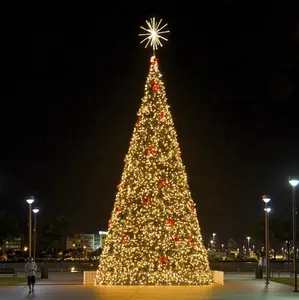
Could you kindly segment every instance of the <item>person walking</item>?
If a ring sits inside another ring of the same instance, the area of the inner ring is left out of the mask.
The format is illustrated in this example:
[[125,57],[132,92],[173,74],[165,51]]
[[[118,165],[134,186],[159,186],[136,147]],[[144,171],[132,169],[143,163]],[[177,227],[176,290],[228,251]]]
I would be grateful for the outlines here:
[[28,261],[25,266],[25,272],[27,273],[27,277],[29,290],[29,295],[32,292],[34,292],[35,278],[35,273],[37,269],[37,266],[32,257],[29,257]]

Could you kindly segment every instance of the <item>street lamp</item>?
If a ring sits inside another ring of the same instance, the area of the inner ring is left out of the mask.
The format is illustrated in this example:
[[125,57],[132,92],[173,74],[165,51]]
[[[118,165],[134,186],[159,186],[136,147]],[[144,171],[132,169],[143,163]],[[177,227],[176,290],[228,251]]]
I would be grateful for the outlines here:
[[216,233],[214,233],[212,234],[213,238],[213,241],[215,241],[215,239]]
[[289,183],[290,183],[293,189],[292,202],[292,206],[293,224],[293,264],[294,282],[294,292],[298,292],[297,285],[297,274],[296,255],[296,209],[295,192],[296,186],[297,186],[299,182],[297,179],[289,177]]
[[265,205],[264,212],[265,210],[265,244],[266,262],[266,284],[269,284],[269,226],[268,217],[269,213],[271,210],[272,209],[268,207],[268,203],[270,202],[271,198],[267,195],[262,195],[262,200],[264,201]]
[[215,239],[216,233],[214,233],[212,234],[213,238],[213,245],[216,251],[216,240]]
[[35,262],[36,256],[36,240],[37,232],[36,234],[37,222],[37,213],[40,211],[38,210],[40,209],[36,208],[32,210],[34,214],[34,255],[33,257]]
[[32,212],[32,208],[31,208],[33,201],[34,203],[34,198],[33,196],[26,198],[26,201],[29,205],[29,225],[28,223],[29,227],[29,257],[31,257],[31,252],[32,244],[31,240],[32,228],[32,218],[31,216]]
[[250,245],[250,238],[252,237],[247,237],[248,243],[248,253],[250,256],[250,249],[249,251]]
[[86,245],[83,246],[84,250],[84,259],[88,258],[87,257],[86,252],[86,247],[87,249]]

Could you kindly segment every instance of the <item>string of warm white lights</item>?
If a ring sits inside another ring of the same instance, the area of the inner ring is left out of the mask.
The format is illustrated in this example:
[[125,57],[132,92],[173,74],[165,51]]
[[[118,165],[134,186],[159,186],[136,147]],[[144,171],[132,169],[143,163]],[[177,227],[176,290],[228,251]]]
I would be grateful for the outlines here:
[[167,101],[164,84],[159,70],[157,57],[153,56],[150,63],[150,68],[145,87],[145,94],[142,100],[128,153],[125,158],[125,164],[121,181],[118,186],[118,190],[111,218],[108,225],[109,228],[97,273],[97,282],[101,285],[127,285],[196,284],[212,284],[212,276],[209,266],[206,249],[203,244],[195,207],[188,184],[175,129]]

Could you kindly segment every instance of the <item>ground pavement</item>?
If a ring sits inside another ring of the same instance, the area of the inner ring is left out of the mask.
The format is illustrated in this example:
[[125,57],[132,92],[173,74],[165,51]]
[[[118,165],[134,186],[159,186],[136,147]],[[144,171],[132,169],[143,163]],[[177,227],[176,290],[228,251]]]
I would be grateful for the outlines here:
[[0,300],[14,300],[25,299],[48,300],[127,300],[153,300],[157,299],[170,300],[190,300],[194,299],[201,300],[265,300],[284,300],[299,299],[299,293],[294,293],[292,287],[271,282],[268,286],[264,284],[264,280],[254,280],[252,274],[229,273],[225,275],[225,286],[218,285],[204,286],[159,286],[155,287],[149,286],[82,286],[82,274],[78,273],[60,274],[50,274],[48,280],[38,280],[34,294],[28,296],[28,288],[24,286],[4,287],[0,287]]

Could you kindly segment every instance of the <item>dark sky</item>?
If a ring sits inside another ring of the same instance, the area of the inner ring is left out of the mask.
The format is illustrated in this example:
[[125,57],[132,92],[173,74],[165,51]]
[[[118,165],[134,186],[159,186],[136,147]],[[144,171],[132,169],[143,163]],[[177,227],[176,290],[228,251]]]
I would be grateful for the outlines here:
[[235,1],[220,1],[196,7],[170,6],[166,8],[111,7],[94,14],[95,11],[68,16],[40,16],[36,18],[7,18],[1,30],[1,90],[0,205],[15,213],[25,222],[28,208],[23,199],[28,195],[34,195],[41,210],[41,217],[45,219],[66,214],[72,221],[72,231],[93,231],[106,228],[123,168],[123,160],[126,155],[143,93],[151,53],[139,44],[139,26],[152,16],[161,17],[168,22],[170,30],[169,41],[158,54],[172,114],[174,119],[194,201],[197,205],[202,230],[205,240],[215,231],[219,241],[224,242],[231,236],[241,243],[257,224],[263,215],[262,193],[271,193],[273,214],[286,219],[291,219],[291,191],[287,181],[289,174],[299,175],[298,105],[299,89],[299,22],[295,15],[295,8],[271,5],[271,1],[259,1],[259,4],[240,4]]

